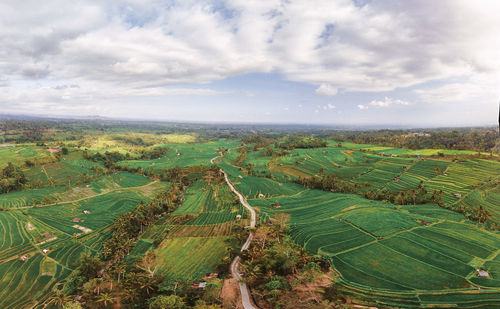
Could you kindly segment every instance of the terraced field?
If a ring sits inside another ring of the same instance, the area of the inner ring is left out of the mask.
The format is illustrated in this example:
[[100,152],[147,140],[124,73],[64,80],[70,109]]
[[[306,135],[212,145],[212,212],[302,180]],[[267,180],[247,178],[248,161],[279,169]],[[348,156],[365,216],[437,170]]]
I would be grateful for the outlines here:
[[[289,215],[291,233],[296,242],[304,246],[307,251],[328,257],[338,274],[337,283],[342,292],[369,304],[401,307],[479,307],[490,308],[500,306],[500,259],[500,235],[495,231],[472,221],[462,214],[431,204],[399,206],[388,203],[364,199],[360,195],[336,193],[305,189],[291,184],[260,177],[249,177],[234,169],[230,175],[237,188],[249,198],[249,202],[259,210],[259,214],[264,221],[282,213]],[[428,191],[441,190],[445,207],[468,209],[483,207],[489,210],[494,220],[498,220],[499,188],[500,163],[493,161],[474,159],[453,162],[433,159],[418,159],[411,157],[390,157],[350,150],[356,147],[342,148],[335,147],[301,150],[293,150],[291,154],[270,163],[275,179],[293,179],[297,177],[320,175],[320,167],[325,166],[321,173],[330,174],[362,184],[368,183],[369,189],[376,191],[386,189],[392,192],[416,189],[421,182]],[[409,154],[404,150],[371,147],[377,152],[391,152],[400,155]],[[484,269],[490,274],[487,278],[477,276],[476,269]],[[233,164],[230,159],[226,158],[226,167]],[[438,152],[427,152],[427,156]]]
[[196,144],[172,144],[158,145],[155,147],[164,147],[170,149],[169,153],[163,157],[151,160],[133,160],[123,161],[118,165],[128,166],[132,168],[151,168],[155,170],[159,170],[172,168],[176,166],[186,167],[187,166],[197,166],[201,165],[206,166],[210,166],[210,159],[214,157],[219,148],[232,148],[239,145],[238,141],[230,140],[221,140],[217,142],[211,142]]
[[[115,173],[101,178],[93,182],[76,186],[78,182],[73,182],[71,187],[59,185],[56,181],[47,188],[18,191],[0,195],[0,205],[9,210],[0,212],[0,308],[20,308],[31,307],[43,301],[51,295],[50,291],[57,285],[61,284],[76,266],[80,256],[85,252],[90,253],[97,253],[102,244],[110,235],[109,227],[118,216],[131,210],[141,201],[147,201],[168,184],[153,181],[143,176],[126,173]],[[62,165],[66,170],[73,175],[81,175],[82,170],[88,170],[94,163],[80,160],[75,157],[70,156],[57,165],[58,173],[47,173],[51,179],[55,179],[54,175],[60,175]],[[55,165],[52,163],[42,166],[48,170],[56,170]],[[36,171],[31,171],[36,176]]]
[[[439,160],[434,157],[437,153],[464,155],[468,152],[431,150],[410,150],[375,146],[330,142],[327,147],[312,149],[295,149],[280,157],[265,156],[263,148],[253,152],[251,144],[246,159],[239,167],[235,163],[241,141],[233,140],[193,144],[192,137],[180,136],[157,146],[169,148],[169,153],[160,159],[121,161],[119,165],[163,170],[177,166],[207,166],[220,148],[232,150],[216,163],[230,176],[231,181],[259,212],[261,224],[279,214],[288,214],[291,237],[309,252],[327,257],[335,268],[337,286],[341,292],[367,304],[400,307],[500,307],[500,235],[493,225],[484,225],[470,220],[466,216],[486,208],[492,222],[500,223],[500,163],[482,159]],[[113,171],[95,176],[93,167],[104,167],[99,163],[88,161],[75,149],[58,162],[38,164],[23,170],[30,181],[44,183],[41,188],[18,191],[0,195],[0,226],[0,308],[21,308],[33,306],[47,298],[54,287],[62,283],[84,252],[96,253],[110,234],[109,227],[119,215],[130,211],[141,201],[146,201],[169,184],[135,174]],[[229,244],[248,222],[245,211],[225,184],[205,177],[185,190],[183,203],[177,209],[146,229],[131,252],[128,262],[134,263],[148,251],[155,252],[160,271],[194,281],[213,271],[226,257]],[[345,194],[306,189],[293,181],[299,177],[308,177],[334,174],[340,180],[360,184],[363,188],[358,192],[387,190],[394,193],[423,185],[429,194],[436,190],[442,190],[443,208],[435,204],[399,205],[366,199],[357,194]],[[27,158],[47,158],[49,154],[32,146],[8,147],[0,150],[0,163],[7,159],[22,163]],[[100,140],[92,151],[122,147],[121,142],[110,138]],[[489,278],[476,276],[476,269],[488,270]]]
[[225,243],[226,237],[177,237],[166,240],[157,250],[158,258],[158,262],[161,266],[160,271],[169,274],[191,279],[198,279],[214,271],[215,267],[221,262],[226,253],[227,244]]
[[156,262],[163,274],[179,276],[188,280],[198,280],[206,274],[212,272],[227,254],[228,241],[234,234],[235,228],[240,228],[246,224],[246,213],[239,203],[234,203],[235,198],[223,182],[209,184],[205,181],[198,181],[186,190],[184,201],[180,207],[170,215],[146,230],[132,252],[133,256],[141,256],[151,249],[157,256]]
[[6,166],[8,162],[12,163],[19,166],[29,159],[34,161],[39,160],[43,160],[48,159],[50,154],[44,147],[40,147],[29,144],[23,145],[12,145],[9,144],[5,145],[0,145],[0,169]]

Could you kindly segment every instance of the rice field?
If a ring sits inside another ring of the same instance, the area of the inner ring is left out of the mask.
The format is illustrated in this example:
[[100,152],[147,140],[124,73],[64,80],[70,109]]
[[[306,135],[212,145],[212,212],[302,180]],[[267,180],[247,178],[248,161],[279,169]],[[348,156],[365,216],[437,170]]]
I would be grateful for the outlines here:
[[[259,216],[266,219],[282,213],[288,214],[292,237],[310,253],[322,255],[330,259],[338,275],[337,282],[340,290],[366,304],[399,307],[482,307],[487,308],[500,306],[500,236],[496,230],[489,229],[469,219],[463,214],[431,204],[401,206],[365,199],[358,195],[309,190],[288,183],[275,181],[265,178],[233,174],[232,178],[237,188],[248,196],[250,204],[259,210]],[[442,189],[445,206],[455,209],[461,208],[471,210],[484,207],[490,212],[493,220],[498,220],[500,200],[498,181],[500,173],[500,163],[481,159],[465,159],[453,162],[443,160],[414,158],[408,150],[343,143],[343,148],[331,147],[292,151],[290,155],[278,159],[271,167],[277,179],[291,179],[295,177],[320,175],[319,168],[325,166],[322,172],[363,184],[368,183],[368,189],[377,191],[384,189],[394,192],[415,189],[422,183],[428,192]],[[477,277],[476,269],[486,269],[490,274],[489,278]],[[385,156],[361,152],[355,149],[369,149],[377,153],[386,152]],[[420,151],[422,156],[436,155],[439,150]],[[360,173],[344,172],[348,167]],[[464,152],[452,152],[456,154],[467,154]],[[288,178],[279,174],[288,174]]]
[[160,182],[155,182],[143,176],[124,172],[107,175],[103,175],[98,179],[86,184],[79,182],[79,178],[97,164],[82,159],[80,154],[72,153],[59,162],[35,166],[25,171],[30,180],[38,179],[48,186],[38,189],[27,189],[0,195],[0,206],[7,211],[0,211],[0,308],[18,308],[33,307],[47,298],[54,287],[62,283],[76,266],[82,253],[97,253],[105,240],[111,236],[109,227],[118,216],[131,210],[141,201],[148,201],[151,197],[168,184]]
[[191,280],[196,280],[214,271],[215,267],[219,264],[226,253],[226,249],[227,245],[225,241],[228,237],[178,237],[169,239],[162,243],[157,250],[158,260],[161,272],[176,275]]
[[[475,152],[428,150],[412,150],[375,146],[330,142],[328,147],[312,149],[295,149],[283,157],[264,156],[264,150],[250,151],[241,166],[251,165],[256,174],[250,177],[234,162],[238,153],[232,150],[216,163],[225,170],[236,187],[258,211],[261,224],[279,214],[288,214],[291,237],[310,253],[321,255],[330,260],[337,274],[336,282],[340,291],[362,303],[390,307],[444,307],[485,308],[500,307],[500,232],[468,219],[467,215],[481,208],[487,209],[493,222],[500,223],[500,194],[499,187],[500,163],[481,159],[439,160],[427,157],[438,153],[464,155]],[[0,308],[22,308],[36,305],[73,270],[80,255],[85,252],[96,253],[110,234],[109,227],[119,215],[131,210],[141,201],[146,201],[168,185],[140,175],[122,172],[103,175],[84,183],[84,175],[93,176],[91,169],[102,165],[84,159],[76,150],[58,162],[46,163],[23,169],[29,180],[44,183],[44,187],[13,192],[0,195],[0,207],[9,211],[0,211]],[[191,280],[198,280],[224,260],[230,240],[238,230],[248,224],[247,214],[224,183],[210,183],[201,179],[185,190],[183,203],[175,211],[147,228],[131,252],[132,256],[139,258],[149,251],[156,253],[158,266],[163,274],[172,274]],[[362,184],[364,190],[388,190],[392,192],[415,189],[422,183],[428,192],[441,189],[445,208],[430,204],[400,206],[385,202],[368,200],[359,195],[310,190],[292,182],[298,177],[318,176],[331,173],[340,179]],[[193,136],[178,135],[166,138],[164,143],[155,146],[170,148],[169,154],[159,159],[121,161],[121,165],[159,170],[180,166],[208,165],[219,149],[234,149],[242,143],[237,140],[221,140],[217,142],[193,143]],[[8,160],[23,162],[27,158],[46,158],[49,154],[43,149],[28,145],[0,147],[0,166]],[[123,149],[124,145],[109,137],[99,139],[92,151]],[[476,275],[476,269],[488,270],[490,277],[483,278]],[[463,214],[451,210],[464,210]]]
[[227,240],[234,236],[234,227],[241,227],[246,224],[246,212],[239,203],[234,202],[234,197],[225,183],[208,183],[204,181],[197,181],[186,190],[184,200],[177,210],[152,226],[148,227],[131,253],[140,256],[149,250],[153,251],[157,257],[156,263],[164,274],[180,276],[188,280],[198,280],[208,273],[213,272],[218,265],[226,255],[228,246]]

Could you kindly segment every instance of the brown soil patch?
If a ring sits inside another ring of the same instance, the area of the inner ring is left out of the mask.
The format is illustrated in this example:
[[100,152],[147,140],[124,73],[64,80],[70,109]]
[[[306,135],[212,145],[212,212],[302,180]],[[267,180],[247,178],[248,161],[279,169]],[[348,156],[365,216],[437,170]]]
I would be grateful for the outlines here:
[[242,307],[241,299],[238,281],[234,278],[229,279],[225,279],[223,283],[223,288],[222,288],[220,296],[222,300],[222,304],[223,308],[236,308],[241,309]]
[[287,166],[277,166],[273,164],[270,164],[269,166],[269,170],[271,171],[285,173],[293,176],[306,178],[304,177],[310,177],[310,175],[303,173],[297,170],[293,169],[293,167]]
[[319,294],[322,288],[329,286],[333,281],[331,274],[322,274],[318,279],[313,282],[308,283],[304,283],[298,286],[293,289],[301,299],[308,300],[314,300],[321,299],[321,296]]

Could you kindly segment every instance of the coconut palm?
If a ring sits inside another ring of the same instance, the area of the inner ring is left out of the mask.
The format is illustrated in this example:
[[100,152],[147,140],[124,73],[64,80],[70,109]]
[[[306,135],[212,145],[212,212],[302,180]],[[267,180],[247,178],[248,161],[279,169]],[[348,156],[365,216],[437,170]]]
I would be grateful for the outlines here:
[[114,299],[110,293],[102,293],[98,296],[97,303],[98,303],[102,304],[105,308],[106,307],[111,304],[114,303]]
[[52,304],[58,307],[62,307],[61,308],[68,302],[71,301],[71,297],[69,295],[65,295],[62,291],[58,290],[56,290],[54,295],[49,298],[47,304]]

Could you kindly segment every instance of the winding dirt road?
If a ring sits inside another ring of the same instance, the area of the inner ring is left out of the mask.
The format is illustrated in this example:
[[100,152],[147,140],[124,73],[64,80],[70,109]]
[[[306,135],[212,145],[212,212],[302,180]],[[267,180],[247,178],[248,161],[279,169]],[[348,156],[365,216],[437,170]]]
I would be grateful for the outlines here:
[[[244,309],[256,309],[259,308],[253,305],[251,299],[250,292],[246,283],[242,282],[242,277],[239,271],[240,260],[240,256],[237,256],[231,264],[230,268],[232,276],[238,280],[239,285],[242,298],[242,304]],[[239,198],[241,204],[250,212],[251,216],[251,220],[249,228],[255,228],[256,222],[256,214],[255,210],[251,207],[241,193],[235,189],[233,185],[230,181],[226,173],[223,169],[220,169],[224,176],[225,180],[232,192],[234,192]],[[251,231],[249,235],[239,252],[242,252],[248,249],[253,238],[253,234]],[[220,155],[213,158],[209,161],[213,164],[215,159],[223,156],[222,152]]]

